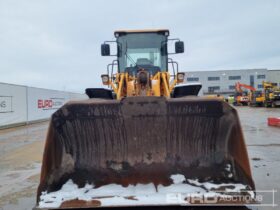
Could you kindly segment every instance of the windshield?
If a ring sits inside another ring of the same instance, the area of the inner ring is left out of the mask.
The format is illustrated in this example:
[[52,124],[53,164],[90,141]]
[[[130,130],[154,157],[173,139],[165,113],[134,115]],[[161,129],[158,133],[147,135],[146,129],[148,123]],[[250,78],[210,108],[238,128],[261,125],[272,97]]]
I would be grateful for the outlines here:
[[167,38],[165,35],[156,33],[132,33],[130,34],[126,34],[122,35],[117,39],[118,45],[118,51],[119,68],[121,73],[128,67],[134,67],[136,66],[146,68],[154,66],[155,67],[159,67],[161,71],[167,71],[167,55],[163,55],[162,50],[162,46],[167,46],[162,44],[167,42]]

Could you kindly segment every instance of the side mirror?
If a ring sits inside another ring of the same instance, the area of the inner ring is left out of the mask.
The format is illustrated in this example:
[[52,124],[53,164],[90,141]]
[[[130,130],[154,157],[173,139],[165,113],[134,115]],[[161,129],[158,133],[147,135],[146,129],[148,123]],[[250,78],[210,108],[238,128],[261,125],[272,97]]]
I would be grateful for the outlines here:
[[184,42],[182,41],[179,41],[175,42],[175,53],[184,53]]
[[104,56],[110,56],[110,45],[108,44],[102,44],[101,47],[101,55]]

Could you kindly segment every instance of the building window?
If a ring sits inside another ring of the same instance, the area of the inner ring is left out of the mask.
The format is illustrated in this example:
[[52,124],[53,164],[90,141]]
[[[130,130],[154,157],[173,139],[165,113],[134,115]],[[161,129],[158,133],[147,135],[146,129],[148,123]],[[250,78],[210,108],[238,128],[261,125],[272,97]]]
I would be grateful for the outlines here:
[[258,84],[258,88],[260,89],[264,87],[263,86],[262,84]]
[[208,81],[215,81],[220,80],[220,77],[208,77]]
[[241,80],[241,76],[229,76],[229,80]]
[[188,77],[187,80],[188,81],[190,82],[195,81],[199,81],[199,78],[197,77]]
[[214,91],[220,90],[220,86],[209,86],[208,88],[208,92],[211,92],[209,93],[214,92],[216,92]]
[[266,77],[266,75],[257,75],[257,79],[265,79]]
[[229,90],[234,90],[235,89],[235,85],[230,85],[229,88]]

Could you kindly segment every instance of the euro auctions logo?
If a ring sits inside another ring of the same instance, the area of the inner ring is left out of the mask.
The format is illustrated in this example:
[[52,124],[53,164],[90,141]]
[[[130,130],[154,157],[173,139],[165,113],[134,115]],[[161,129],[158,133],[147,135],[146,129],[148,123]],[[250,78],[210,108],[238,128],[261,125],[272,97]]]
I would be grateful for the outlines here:
[[53,101],[51,100],[46,100],[38,99],[38,107],[39,109],[46,108],[52,108],[53,104]]
[[251,190],[233,191],[232,192],[226,191],[211,191],[205,192],[183,193],[166,193],[166,204],[173,204],[197,206],[204,206],[202,205],[211,206],[245,206],[243,205],[250,206],[259,206],[276,207],[279,205],[275,201],[277,190],[271,189],[273,190],[257,190],[253,191]]
[[44,110],[57,109],[59,108],[64,104],[65,100],[64,98],[51,98],[49,99],[38,99],[37,104],[37,108],[40,109]]

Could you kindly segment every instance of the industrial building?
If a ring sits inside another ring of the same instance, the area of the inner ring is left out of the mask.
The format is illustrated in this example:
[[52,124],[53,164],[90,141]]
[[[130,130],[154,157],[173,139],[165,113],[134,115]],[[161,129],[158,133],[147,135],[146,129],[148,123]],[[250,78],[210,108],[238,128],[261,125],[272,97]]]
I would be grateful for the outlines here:
[[235,90],[235,84],[238,82],[246,84],[254,87],[259,90],[262,90],[262,81],[276,82],[280,87],[280,70],[269,70],[264,68],[262,69],[252,69],[230,70],[224,70],[202,71],[191,71],[185,72],[185,82],[190,83],[196,83],[198,82],[202,84],[202,88],[199,95],[218,94],[225,95],[229,95],[234,94]]

